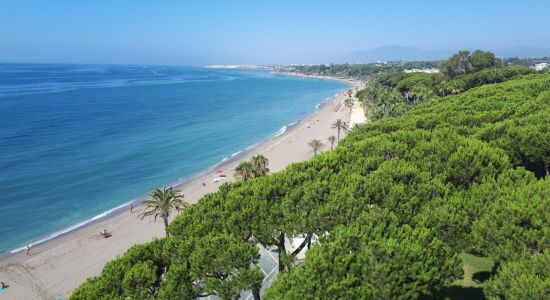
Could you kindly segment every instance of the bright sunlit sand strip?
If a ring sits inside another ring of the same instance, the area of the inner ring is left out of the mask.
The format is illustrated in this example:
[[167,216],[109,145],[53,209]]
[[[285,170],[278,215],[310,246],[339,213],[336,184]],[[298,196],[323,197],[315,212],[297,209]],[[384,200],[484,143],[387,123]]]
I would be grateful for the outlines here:
[[367,122],[366,112],[364,108],[362,103],[358,101],[356,101],[352,109],[350,117],[350,127],[351,129],[354,125],[363,124]]

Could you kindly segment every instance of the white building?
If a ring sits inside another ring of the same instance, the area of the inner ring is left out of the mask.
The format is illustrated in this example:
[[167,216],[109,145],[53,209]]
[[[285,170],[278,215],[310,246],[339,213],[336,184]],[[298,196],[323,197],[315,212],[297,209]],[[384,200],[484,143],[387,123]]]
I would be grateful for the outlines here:
[[424,69],[405,69],[404,72],[407,73],[439,73],[440,71],[439,69],[435,68],[428,68]]
[[541,71],[547,69],[548,69],[549,64],[547,63],[537,63],[539,64],[535,64],[534,69],[537,71]]

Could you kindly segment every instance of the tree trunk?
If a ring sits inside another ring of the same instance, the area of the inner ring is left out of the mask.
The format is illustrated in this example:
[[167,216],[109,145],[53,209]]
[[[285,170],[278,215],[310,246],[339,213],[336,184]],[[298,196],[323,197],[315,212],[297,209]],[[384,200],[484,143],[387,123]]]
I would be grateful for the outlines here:
[[340,128],[338,128],[337,131],[337,139],[339,143],[340,135]]
[[168,227],[168,217],[163,217],[163,220],[165,228],[165,232],[167,237],[169,236]]
[[256,300],[261,300],[260,291],[259,289],[255,288],[253,288],[252,291],[253,299]]
[[278,246],[279,250],[278,261],[278,269],[280,273],[284,271],[284,265],[282,261],[282,256],[285,255],[286,255],[286,250],[284,242],[285,242],[285,237],[284,233],[280,233],[279,237]]
[[301,243],[299,247],[292,252],[292,256],[296,256],[308,243],[308,242],[311,238],[310,234],[309,236],[308,234],[302,243]]

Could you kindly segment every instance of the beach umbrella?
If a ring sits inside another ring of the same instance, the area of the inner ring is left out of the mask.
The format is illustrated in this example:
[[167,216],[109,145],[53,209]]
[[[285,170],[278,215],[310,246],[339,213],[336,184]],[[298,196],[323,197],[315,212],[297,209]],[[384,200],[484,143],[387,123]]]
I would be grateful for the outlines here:
[[223,171],[221,170],[217,170],[216,173],[218,175],[223,173]]

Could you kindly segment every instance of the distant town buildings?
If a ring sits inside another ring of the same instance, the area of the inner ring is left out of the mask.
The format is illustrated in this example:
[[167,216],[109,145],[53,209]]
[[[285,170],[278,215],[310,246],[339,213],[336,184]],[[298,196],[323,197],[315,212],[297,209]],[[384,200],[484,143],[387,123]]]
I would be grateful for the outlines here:
[[435,68],[427,68],[423,69],[405,69],[404,72],[407,73],[439,73],[440,71],[439,69]]
[[205,68],[216,69],[265,69],[273,69],[274,67],[275,66],[255,65],[207,65],[209,66],[205,66]]

